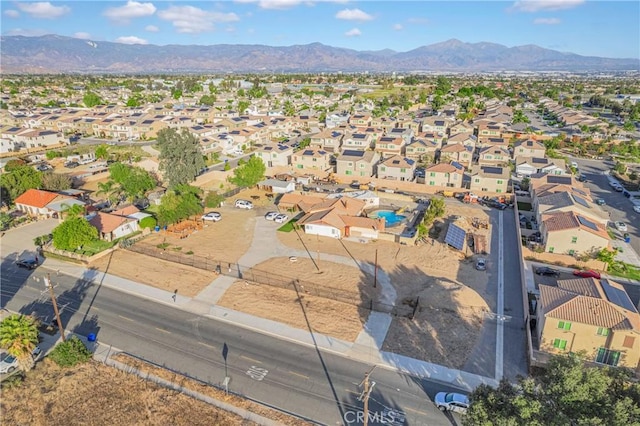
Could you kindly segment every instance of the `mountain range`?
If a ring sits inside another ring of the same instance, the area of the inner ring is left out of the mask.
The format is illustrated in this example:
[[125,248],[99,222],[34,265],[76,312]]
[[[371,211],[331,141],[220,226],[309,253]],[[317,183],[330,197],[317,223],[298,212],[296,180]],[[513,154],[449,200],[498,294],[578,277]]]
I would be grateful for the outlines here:
[[200,72],[216,73],[237,72],[291,73],[298,72],[450,72],[543,71],[607,71],[640,70],[640,59],[621,59],[584,56],[547,49],[532,45],[509,47],[489,42],[467,43],[454,39],[421,47],[405,52],[398,52],[388,49],[376,51],[361,51],[324,45],[320,43],[276,47],[264,45],[232,45],[228,44],[208,45],[135,45],[79,39],[55,35],[47,35],[36,37],[14,36],[0,36],[2,73],[159,73]]

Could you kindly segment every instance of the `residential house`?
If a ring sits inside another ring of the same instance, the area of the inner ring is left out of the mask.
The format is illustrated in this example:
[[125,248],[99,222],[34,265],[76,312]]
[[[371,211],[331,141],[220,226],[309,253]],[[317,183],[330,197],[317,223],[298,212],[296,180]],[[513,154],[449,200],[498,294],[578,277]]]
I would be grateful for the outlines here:
[[446,163],[441,163],[428,167],[425,171],[425,184],[429,186],[433,186],[453,188],[461,188],[462,186],[464,166],[454,163],[448,164]]
[[135,218],[131,218],[111,213],[97,212],[88,222],[97,229],[100,239],[108,241],[112,241],[138,231],[138,222]]
[[640,317],[624,288],[618,283],[609,279],[580,278],[579,279],[558,280],[557,286],[539,285],[540,296],[536,309],[536,332],[540,350],[556,354],[585,353],[588,360],[605,365],[627,367],[637,371],[640,366]]
[[340,175],[350,176],[355,178],[362,177],[371,177],[375,175],[376,171],[376,167],[380,158],[380,154],[375,151],[366,151],[346,150],[337,158],[336,165],[336,173]]
[[486,147],[480,149],[478,159],[478,164],[483,165],[509,165],[511,158],[511,154],[507,149],[499,147]]
[[569,210],[570,211],[558,211],[541,214],[540,229],[543,244],[546,252],[574,255],[585,252],[597,252],[604,248],[609,247],[610,240],[608,234],[604,225],[593,220],[577,212]]
[[341,114],[327,114],[325,121],[325,128],[330,129],[337,127],[348,124],[350,121],[350,115],[346,113]]
[[294,168],[300,170],[315,170],[326,171],[334,168],[331,164],[332,153],[317,147],[309,147],[295,152],[291,155],[291,163]]
[[253,155],[256,156],[262,160],[266,167],[287,166],[291,163],[291,156],[293,155],[294,151],[291,146],[277,143],[269,143],[257,149]]
[[472,134],[466,133],[459,133],[449,137],[446,144],[459,144],[471,147],[475,149],[477,142],[477,137]]
[[454,124],[449,127],[449,136],[450,138],[456,135],[463,134],[469,135],[473,135],[475,130],[474,126],[465,121]]
[[516,166],[515,171],[517,176],[529,176],[539,173],[557,175],[566,175],[565,161],[562,159],[553,159],[537,157],[518,157],[516,161]]
[[326,129],[310,137],[310,146],[320,148],[324,150],[336,153],[340,152],[341,147],[344,136],[344,132],[334,129]]
[[389,137],[399,137],[403,139],[405,145],[409,144],[412,140],[415,134],[414,130],[410,128],[403,128],[397,127],[399,128],[394,128],[387,132],[384,136]]
[[350,116],[349,119],[348,123],[354,126],[363,127],[367,127],[371,125],[371,115],[366,113],[357,113]]
[[67,201],[71,203],[74,198],[54,192],[35,189],[29,189],[13,200],[17,210],[21,211],[30,216],[35,217],[50,218],[56,216],[58,212],[58,210],[50,208],[50,206],[62,201]]
[[342,142],[342,150],[368,150],[372,148],[374,139],[372,135],[358,132],[358,133],[346,134]]
[[476,166],[469,171],[470,179],[470,190],[480,192],[506,193],[510,175],[510,171],[509,167],[481,166]]
[[490,122],[488,123],[480,123],[477,128],[478,130],[478,138],[481,142],[488,139],[495,138],[502,138],[502,132],[504,125],[500,123],[494,122]]
[[379,117],[371,117],[371,127],[383,129],[383,132],[387,132],[396,127],[397,123],[397,119],[390,117],[383,116]]
[[477,146],[481,148],[498,148],[509,149],[509,140],[504,138],[479,138],[477,142]]
[[466,168],[470,167],[473,159],[473,155],[474,149],[473,147],[455,143],[451,144],[448,143],[440,149],[440,161],[445,162],[455,161],[462,165]]
[[414,160],[403,157],[399,155],[396,155],[381,161],[377,169],[377,177],[380,179],[387,179],[403,181],[412,181],[414,177],[414,172],[416,164]]
[[516,160],[520,157],[536,157],[541,158],[545,157],[546,150],[545,146],[542,142],[531,139],[516,141],[514,145],[513,152],[513,159]]
[[560,192],[541,194],[539,190],[534,191],[534,195],[532,198],[532,206],[536,214],[539,223],[543,215],[564,212],[573,212],[589,219],[601,225],[606,226],[609,220],[609,215],[599,206],[592,202],[591,197],[580,194],[574,189],[569,192]]
[[446,135],[448,131],[449,126],[453,124],[451,120],[449,119],[437,116],[433,116],[431,117],[427,117],[422,120],[422,132],[432,132],[441,135]]
[[50,130],[26,129],[25,130],[15,135],[15,142],[21,146],[27,148],[37,148],[57,145],[64,141],[60,133]]
[[286,181],[275,179],[266,179],[257,183],[259,189],[276,194],[284,194],[293,192],[295,189],[295,180]]
[[391,156],[399,155],[403,154],[405,144],[405,140],[401,137],[387,136],[383,136],[376,141],[375,146],[375,151],[377,152],[384,158]]
[[439,140],[435,140],[423,138],[414,138],[412,142],[405,147],[405,153],[406,157],[412,159],[420,161],[425,161],[429,163],[432,163],[435,157],[436,152],[439,150],[441,145]]

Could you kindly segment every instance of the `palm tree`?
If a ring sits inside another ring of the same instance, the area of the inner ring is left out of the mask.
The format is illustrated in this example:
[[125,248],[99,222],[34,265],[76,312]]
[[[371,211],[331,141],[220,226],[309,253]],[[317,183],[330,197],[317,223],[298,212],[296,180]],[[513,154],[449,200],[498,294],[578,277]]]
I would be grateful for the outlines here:
[[122,192],[122,188],[114,181],[110,179],[105,182],[98,182],[98,190],[95,195],[106,195],[111,204],[113,204],[119,199]]
[[62,203],[64,204],[61,204],[62,209],[62,213],[68,217],[68,218],[72,217],[76,217],[81,215],[84,214],[85,210],[83,205],[77,204],[73,204],[71,205],[67,203]]
[[4,319],[0,324],[0,346],[8,350],[9,354],[15,356],[23,370],[27,371],[33,368],[34,362],[32,353],[39,341],[38,321],[35,317],[19,314],[14,314]]

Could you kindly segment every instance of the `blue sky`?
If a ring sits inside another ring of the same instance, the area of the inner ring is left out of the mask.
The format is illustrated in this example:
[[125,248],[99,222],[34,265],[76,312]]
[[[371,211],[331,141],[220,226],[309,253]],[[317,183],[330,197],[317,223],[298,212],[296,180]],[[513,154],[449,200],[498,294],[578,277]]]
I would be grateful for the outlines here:
[[156,44],[260,44],[281,46],[319,42],[332,46],[363,50],[390,49],[404,51],[454,38],[467,42],[487,41],[511,46],[534,44],[547,48],[585,55],[612,57],[640,58],[640,2],[636,0],[622,1],[556,0],[480,1],[364,1],[336,0],[238,0],[201,2],[184,0],[164,1],[70,1],[30,2],[1,0],[2,35],[31,35],[56,34],[98,41]]

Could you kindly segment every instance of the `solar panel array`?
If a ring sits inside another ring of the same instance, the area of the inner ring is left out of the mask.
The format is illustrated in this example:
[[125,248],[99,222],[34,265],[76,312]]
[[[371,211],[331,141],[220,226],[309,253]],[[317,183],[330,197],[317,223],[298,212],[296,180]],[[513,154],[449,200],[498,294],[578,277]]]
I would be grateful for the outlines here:
[[482,167],[482,171],[483,169],[484,173],[491,174],[496,174],[501,175],[502,173],[502,168],[498,167]]
[[560,184],[571,185],[571,178],[572,177],[568,176],[547,175],[547,182],[549,183]]
[[314,151],[312,150],[305,150],[303,153],[303,155],[313,155],[314,153]]
[[573,199],[579,204],[583,206],[583,207],[590,208],[590,207],[585,199],[576,195],[572,195]]
[[445,238],[445,242],[455,248],[459,250],[463,250],[466,240],[466,231],[453,223],[449,225]]
[[595,231],[598,231],[598,228],[596,224],[581,216],[577,216],[578,221],[584,226],[585,226]]
[[343,155],[346,156],[363,157],[364,155],[364,151],[350,150],[345,150],[344,152],[343,150]]
[[455,167],[455,168],[459,170],[463,170],[464,168],[464,166],[457,162],[453,161],[452,163],[451,161],[451,165]]
[[628,295],[624,290],[616,288],[609,283],[607,279],[601,279],[601,284],[607,298],[610,302],[627,310],[633,312],[638,312],[630,299]]

